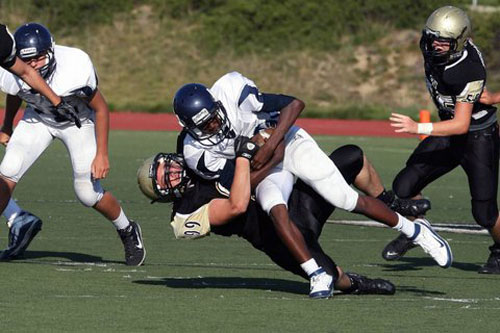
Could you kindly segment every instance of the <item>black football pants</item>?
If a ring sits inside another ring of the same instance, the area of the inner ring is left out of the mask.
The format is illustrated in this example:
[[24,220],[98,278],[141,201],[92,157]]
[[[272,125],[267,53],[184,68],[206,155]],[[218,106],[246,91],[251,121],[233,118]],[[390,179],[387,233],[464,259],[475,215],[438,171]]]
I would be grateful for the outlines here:
[[407,161],[406,166],[396,177],[393,183],[393,189],[397,196],[404,198],[411,198],[418,194],[430,183],[460,165],[467,175],[471,197],[472,211],[474,218],[478,224],[488,229],[494,226],[498,215],[497,197],[499,162],[499,142],[498,123],[485,129],[457,136],[441,137],[430,136],[421,142]]

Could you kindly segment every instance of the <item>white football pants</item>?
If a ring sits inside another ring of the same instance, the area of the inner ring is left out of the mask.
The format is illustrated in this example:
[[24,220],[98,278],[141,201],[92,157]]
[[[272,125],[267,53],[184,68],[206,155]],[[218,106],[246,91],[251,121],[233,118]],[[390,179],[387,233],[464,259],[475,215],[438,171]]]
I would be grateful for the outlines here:
[[73,170],[74,187],[77,197],[85,206],[92,207],[102,198],[104,192],[99,181],[91,180],[91,165],[96,153],[95,123],[89,119],[82,122],[82,127],[78,128],[74,125],[59,127],[53,127],[42,122],[36,112],[27,107],[23,118],[16,128],[7,146],[5,155],[0,165],[0,175],[17,183],[38,158],[52,142],[56,138],[60,139],[66,147],[69,153]]
[[275,167],[272,171],[256,188],[256,196],[257,200],[264,210],[269,213],[271,208],[279,204],[287,205],[288,200],[292,190],[294,182],[294,175],[310,186],[327,201],[334,206],[351,212],[356,206],[359,195],[356,191],[349,186],[336,166],[317,144],[311,136],[304,130],[294,125],[285,136],[285,141],[286,145],[284,159],[282,163]]

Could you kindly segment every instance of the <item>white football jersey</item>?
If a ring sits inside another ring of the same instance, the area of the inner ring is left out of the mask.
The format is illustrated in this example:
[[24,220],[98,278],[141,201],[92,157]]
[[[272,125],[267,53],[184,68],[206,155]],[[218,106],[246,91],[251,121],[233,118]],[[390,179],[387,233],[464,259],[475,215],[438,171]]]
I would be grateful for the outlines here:
[[[75,107],[78,112],[79,117],[82,121],[89,118],[93,118],[93,111],[88,104],[90,97],[92,97],[97,87],[97,76],[93,65],[88,55],[80,49],[56,45],[54,49],[54,55],[56,63],[55,69],[51,76],[46,80],[48,84],[56,94],[63,97],[70,96],[67,101]],[[27,108],[31,108],[39,114],[42,121],[47,124],[56,127],[65,126],[71,122],[65,121],[59,122],[55,120],[55,116],[51,112],[53,106],[50,101],[35,91],[18,77],[0,67],[0,89],[7,94],[16,95],[28,103]]]
[[262,97],[254,82],[237,72],[230,72],[219,78],[209,90],[216,99],[222,103],[227,113],[227,116],[231,124],[231,128],[230,135],[217,145],[210,145],[206,143],[198,141],[188,134],[184,140],[183,154],[188,167],[205,179],[214,179],[218,178],[218,172],[224,168],[227,159],[235,159],[234,146],[234,139],[238,136],[242,136],[251,137],[260,130],[271,126],[277,122],[279,112],[260,112],[263,106]]

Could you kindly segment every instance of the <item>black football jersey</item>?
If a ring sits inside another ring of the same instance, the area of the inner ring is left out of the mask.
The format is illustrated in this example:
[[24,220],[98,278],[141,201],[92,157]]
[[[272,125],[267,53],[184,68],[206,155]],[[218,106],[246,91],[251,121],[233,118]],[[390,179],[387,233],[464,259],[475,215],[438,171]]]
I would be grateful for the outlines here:
[[[233,219],[228,223],[221,226],[211,226],[211,232],[219,235],[226,236],[236,235],[245,238],[255,247],[260,249],[263,241],[262,233],[268,233],[268,228],[272,228],[272,222],[269,217],[259,206],[254,200],[251,200],[247,209],[247,212]],[[219,198],[227,198],[229,193],[216,182],[203,180],[198,177],[194,176],[191,181],[181,199],[174,201],[173,206],[171,220],[174,219],[175,214],[189,215],[196,211],[204,205],[208,204],[212,199]]]
[[471,122],[469,131],[474,131],[486,128],[497,121],[496,114],[496,108],[492,106],[479,103],[479,99],[486,83],[486,72],[485,65],[480,52],[470,40],[464,50],[462,57],[453,63],[445,66],[434,66],[429,63],[425,63],[426,84],[432,98],[438,110],[440,119],[447,120],[454,118],[455,106],[457,102],[469,103],[473,104],[473,109]]
[[13,66],[15,59],[15,54],[16,52],[15,47],[15,43],[13,37],[9,32],[6,26],[0,23],[0,66],[7,69]]

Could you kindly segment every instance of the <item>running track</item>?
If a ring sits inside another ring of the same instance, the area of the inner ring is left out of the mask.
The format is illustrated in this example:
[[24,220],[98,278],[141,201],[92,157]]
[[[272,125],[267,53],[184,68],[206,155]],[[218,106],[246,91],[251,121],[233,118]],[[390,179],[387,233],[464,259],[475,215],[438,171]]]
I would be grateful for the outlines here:
[[[363,120],[350,120],[318,119],[302,118],[297,120],[297,124],[313,135],[361,136],[382,137],[395,137],[408,138],[413,136],[405,134],[399,134],[394,132],[388,121],[383,121],[373,120],[369,121]],[[149,113],[119,112],[112,112],[110,115],[110,126],[112,130],[158,131],[179,131],[180,127],[174,115],[170,113],[155,114]],[[16,117],[15,123],[17,123],[23,114],[20,111]],[[0,118],[3,121],[4,110],[0,110]]]

